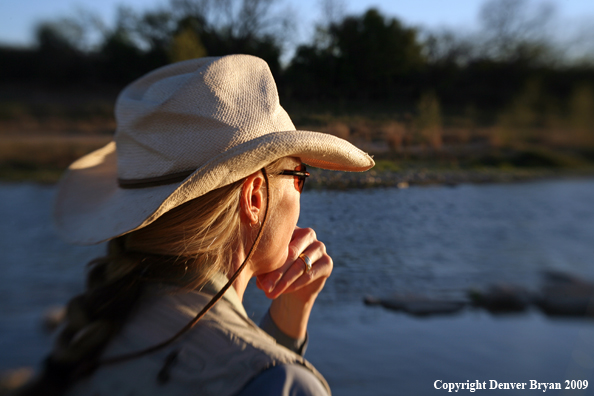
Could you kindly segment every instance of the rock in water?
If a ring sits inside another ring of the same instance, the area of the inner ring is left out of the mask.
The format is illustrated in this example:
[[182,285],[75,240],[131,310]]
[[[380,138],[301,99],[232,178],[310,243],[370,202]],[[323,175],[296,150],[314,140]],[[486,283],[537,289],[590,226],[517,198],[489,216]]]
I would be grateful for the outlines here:
[[558,272],[550,271],[544,273],[544,284],[536,301],[536,305],[545,313],[552,316],[587,316],[594,317],[594,283],[589,282],[574,276]]
[[492,285],[487,291],[469,290],[469,296],[475,306],[484,308],[492,313],[522,312],[526,310],[533,300],[533,296],[528,290],[518,286],[508,284]]
[[388,309],[396,311],[402,311],[415,316],[425,316],[443,314],[451,314],[459,311],[466,306],[466,301],[460,301],[433,299],[425,296],[413,295],[407,295],[405,296],[395,296],[388,298],[377,298],[369,296],[365,297],[364,302],[368,305],[380,305]]

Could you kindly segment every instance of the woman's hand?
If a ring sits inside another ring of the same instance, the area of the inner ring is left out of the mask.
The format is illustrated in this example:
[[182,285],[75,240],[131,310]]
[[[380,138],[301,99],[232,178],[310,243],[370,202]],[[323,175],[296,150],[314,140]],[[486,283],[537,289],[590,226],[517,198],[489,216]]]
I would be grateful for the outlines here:
[[[271,317],[279,328],[286,334],[297,339],[304,339],[306,332],[309,315],[319,292],[323,289],[325,282],[332,272],[333,264],[331,257],[327,254],[325,246],[322,242],[318,241],[315,233],[312,229],[296,227],[289,245],[287,261],[278,269],[257,277],[257,286],[265,292],[267,297],[273,299],[270,309]],[[311,270],[306,273],[306,265],[299,255],[303,253],[308,256],[312,262]]]
[[[282,294],[292,294],[304,303],[313,302],[323,287],[333,268],[332,258],[327,254],[325,246],[322,242],[318,241],[314,230],[310,228],[302,228],[296,227],[288,248],[288,257],[284,264],[277,270],[257,276],[257,286],[266,293],[268,298],[275,299]],[[306,263],[298,256],[303,253],[308,256],[313,264],[310,272],[306,272]]]

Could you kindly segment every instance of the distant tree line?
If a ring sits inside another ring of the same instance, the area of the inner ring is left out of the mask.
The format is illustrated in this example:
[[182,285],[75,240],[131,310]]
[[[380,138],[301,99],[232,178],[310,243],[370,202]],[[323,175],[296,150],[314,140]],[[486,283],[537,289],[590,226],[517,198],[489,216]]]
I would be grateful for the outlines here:
[[316,103],[335,102],[413,104],[429,92],[437,97],[444,107],[464,109],[469,106],[499,109],[513,101],[529,84],[538,83],[542,94],[557,98],[569,98],[577,86],[594,85],[594,64],[592,54],[569,58],[563,54],[547,33],[547,23],[553,18],[554,10],[546,6],[534,8],[527,0],[489,0],[483,5],[480,16],[482,30],[480,34],[466,36],[452,31],[428,32],[409,26],[372,8],[360,15],[339,15],[319,24],[312,42],[300,45],[286,65],[281,65],[281,57],[294,28],[290,14],[276,0],[171,0],[169,7],[140,14],[121,7],[114,27],[107,27],[91,15],[42,23],[36,29],[37,46],[31,49],[0,47],[0,83],[37,83],[51,86],[107,84],[121,86],[155,68],[172,62],[199,57],[243,53],[259,56],[268,62],[285,96],[300,102]]

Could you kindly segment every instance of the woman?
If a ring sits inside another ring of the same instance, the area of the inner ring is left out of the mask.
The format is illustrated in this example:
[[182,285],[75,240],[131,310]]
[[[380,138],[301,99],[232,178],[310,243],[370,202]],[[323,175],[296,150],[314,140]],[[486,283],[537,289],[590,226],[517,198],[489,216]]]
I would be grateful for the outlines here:
[[[332,268],[332,261],[312,230],[297,228],[300,194],[308,174],[303,163],[327,169],[363,171],[375,165],[370,157],[346,141],[326,134],[296,130],[279,103],[275,83],[265,62],[252,56],[236,55],[218,58],[196,59],[163,67],[135,81],[121,93],[116,104],[117,131],[113,142],[73,163],[60,183],[54,214],[60,234],[71,243],[92,244],[110,240],[108,255],[91,263],[85,293],[69,302],[66,321],[40,376],[20,393],[25,394],[112,395],[150,394],[185,395],[322,395],[331,393],[323,377],[303,357],[309,313]],[[248,317],[240,301],[251,277],[273,302],[259,329]]]

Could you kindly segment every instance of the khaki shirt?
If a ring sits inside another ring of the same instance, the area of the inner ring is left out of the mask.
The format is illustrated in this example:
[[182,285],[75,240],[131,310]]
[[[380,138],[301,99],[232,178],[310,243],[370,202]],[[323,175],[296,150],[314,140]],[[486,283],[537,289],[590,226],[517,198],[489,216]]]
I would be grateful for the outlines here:
[[[315,385],[329,395],[330,389],[321,374],[301,356],[277,344],[276,340],[249,319],[235,289],[231,287],[217,304],[190,330],[170,345],[150,354],[117,364],[101,366],[92,376],[74,385],[67,394],[71,396],[86,395],[98,396],[161,395],[179,395],[230,396],[240,394],[244,388],[258,384],[258,376],[271,374],[268,369],[296,365],[303,368],[319,381]],[[133,313],[122,330],[108,346],[103,356],[107,358],[145,349],[169,339],[188,323],[228,281],[221,273],[200,291],[181,291],[162,286],[150,288],[141,299],[138,309]]]

